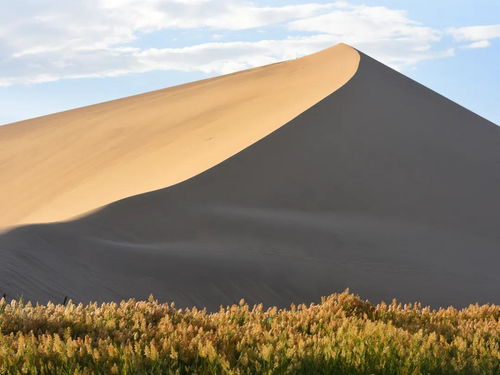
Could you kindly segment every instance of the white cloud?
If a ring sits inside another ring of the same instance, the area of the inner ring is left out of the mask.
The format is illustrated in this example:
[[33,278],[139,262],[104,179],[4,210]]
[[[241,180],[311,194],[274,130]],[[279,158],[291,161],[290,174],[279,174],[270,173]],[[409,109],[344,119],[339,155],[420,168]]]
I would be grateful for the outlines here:
[[492,44],[488,41],[490,40],[479,40],[481,41],[477,41],[464,46],[462,47],[465,48],[471,49],[484,48],[488,47]]
[[0,62],[0,70],[9,71],[9,76],[0,76],[0,86],[8,86],[14,84],[29,84],[53,81],[59,79],[114,76],[131,73],[138,73],[156,70],[200,71],[210,74],[219,73],[228,73],[244,69],[294,58],[314,52],[332,45],[331,37],[327,35],[316,35],[312,36],[291,38],[280,40],[264,40],[256,42],[234,42],[206,43],[184,48],[152,48],[142,50],[138,48],[124,48],[81,50],[68,50],[63,56],[57,50],[29,57],[29,74],[26,74],[26,64],[18,64],[14,62],[9,66]]
[[352,5],[342,2],[332,11],[316,16],[290,22],[289,28],[296,31],[316,32],[327,33],[337,40],[341,40],[396,68],[404,68],[423,60],[453,55],[453,50],[449,49],[436,51],[431,48],[433,44],[441,39],[441,32],[437,30],[423,25],[409,18],[405,11],[392,9],[380,6]]
[[500,25],[487,25],[483,26],[473,26],[457,28],[451,28],[447,30],[456,40],[463,41],[479,41],[492,39],[496,38],[500,38]]
[[[73,78],[102,77],[159,70],[200,71],[211,74],[225,73],[301,56],[344,41],[398,69],[410,67],[423,60],[449,56],[454,53],[453,48],[435,49],[436,43],[441,39],[443,32],[414,21],[403,11],[377,6],[355,5],[340,1],[324,4],[311,2],[302,4],[268,7],[242,0],[69,0],[18,0],[7,5],[0,5],[0,86],[27,84]],[[141,42],[144,35],[162,30],[186,30],[204,29],[207,42],[182,48],[148,48]],[[224,42],[224,36],[232,32],[251,29],[254,35],[270,35],[258,33],[262,27],[276,25],[290,36],[273,40]],[[489,39],[497,36],[497,29],[485,26],[480,33],[478,27],[447,30],[458,39],[471,42],[469,48],[486,47]],[[480,35],[480,39],[466,39],[472,35]]]
[[[210,53],[213,49],[201,44],[193,49],[165,48],[161,50],[130,48],[130,42],[139,41],[144,34],[161,30],[206,28],[214,30],[241,30],[257,28],[310,16],[331,8],[331,4],[310,3],[272,7],[260,7],[251,2],[239,0],[100,0],[95,1],[77,0],[66,1],[58,0],[19,0],[0,6],[0,86],[51,81],[66,78],[95,77],[108,76],[159,69],[170,69],[193,70],[197,67],[185,58],[179,57],[182,52],[197,50],[198,70],[224,72],[242,64],[223,60]],[[266,61],[273,58],[263,55],[258,59],[253,57],[252,62]],[[228,43],[224,49],[236,48],[234,43]],[[251,62],[244,66],[252,66]]]
[[493,39],[500,38],[500,25],[483,25],[481,26],[472,26],[457,28],[450,28],[446,31],[453,36],[455,40],[459,41],[468,42],[473,42],[463,46],[463,48],[470,48],[472,49],[489,47],[491,44],[490,40]]
[[306,17],[314,15],[320,11],[331,8],[331,4],[319,4],[313,3],[276,7],[259,7],[253,3],[240,0],[101,0],[94,1],[78,0],[65,1],[59,0],[46,0],[42,2],[35,0],[19,0],[0,7],[8,9],[0,9],[0,51],[13,51],[17,56],[40,53],[53,50],[103,48],[136,40],[141,34],[167,29],[183,29],[204,28],[231,30],[241,30],[255,28],[283,22],[300,17]]

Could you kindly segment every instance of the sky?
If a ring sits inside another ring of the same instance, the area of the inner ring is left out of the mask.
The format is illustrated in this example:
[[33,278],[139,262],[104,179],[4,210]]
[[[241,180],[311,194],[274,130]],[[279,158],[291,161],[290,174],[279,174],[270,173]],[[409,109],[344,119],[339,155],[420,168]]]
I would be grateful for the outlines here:
[[500,125],[500,0],[354,0],[344,1],[270,0],[254,1],[232,0],[17,0],[0,2],[0,124],[8,123],[149,91],[306,55],[341,42],[347,43],[493,122]]

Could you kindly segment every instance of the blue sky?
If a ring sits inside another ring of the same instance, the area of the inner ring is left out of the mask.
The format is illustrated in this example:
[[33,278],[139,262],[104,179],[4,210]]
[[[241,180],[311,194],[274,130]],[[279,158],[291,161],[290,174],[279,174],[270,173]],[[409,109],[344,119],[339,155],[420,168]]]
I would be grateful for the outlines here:
[[305,55],[340,42],[346,42],[488,119],[500,125],[500,0],[409,0],[323,1],[283,0],[251,1],[229,0],[71,0],[18,0],[0,3],[0,124],[12,122],[204,78]]

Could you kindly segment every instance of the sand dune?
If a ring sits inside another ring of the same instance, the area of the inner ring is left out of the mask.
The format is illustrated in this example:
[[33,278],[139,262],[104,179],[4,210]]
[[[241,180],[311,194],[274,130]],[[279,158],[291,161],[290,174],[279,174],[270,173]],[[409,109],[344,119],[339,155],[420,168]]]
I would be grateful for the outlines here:
[[[349,72],[342,75],[345,79],[358,67],[353,77],[343,86],[266,137],[210,169],[174,186],[120,200],[81,218],[69,222],[19,227],[0,236],[0,291],[38,301],[61,301],[65,295],[77,301],[146,298],[151,292],[161,300],[175,301],[178,306],[206,306],[211,310],[244,297],[247,301],[278,305],[316,301],[322,296],[348,288],[375,302],[397,298],[403,301],[418,301],[435,306],[461,306],[476,302],[499,303],[500,219],[500,128],[361,53],[360,64],[349,48],[341,46],[313,57],[336,72],[339,58]],[[260,128],[267,114],[280,113],[279,123],[285,116],[271,103],[265,113],[233,112],[224,126],[234,140],[244,124],[260,127],[259,134],[245,135],[246,142],[268,132],[271,126]],[[197,153],[205,138],[190,137],[200,141],[181,155]],[[200,159],[192,159],[193,171],[209,166]],[[99,118],[114,120],[114,111],[102,111]],[[273,69],[281,70],[280,64],[259,70],[273,75]],[[288,91],[271,87],[276,96]],[[330,91],[342,84],[336,80]],[[299,89],[292,96],[302,95]]]
[[22,224],[63,220],[129,196],[169,186],[199,173],[233,155],[286,123],[346,83],[357,70],[359,54],[347,45],[338,45],[322,52],[291,61],[275,64],[215,78],[60,113],[0,127],[0,228]]

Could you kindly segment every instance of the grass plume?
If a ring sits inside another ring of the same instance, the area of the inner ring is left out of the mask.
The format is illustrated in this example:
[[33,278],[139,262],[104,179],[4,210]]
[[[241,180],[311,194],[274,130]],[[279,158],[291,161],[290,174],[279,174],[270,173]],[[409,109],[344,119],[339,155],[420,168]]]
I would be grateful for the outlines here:
[[225,307],[212,314],[196,309],[177,309],[171,304],[162,304],[152,298],[147,301],[130,300],[119,303],[90,304],[38,305],[16,301],[0,300],[0,374],[273,374],[498,374],[500,370],[500,305],[473,305],[461,310],[451,308],[434,310],[417,304],[402,305],[397,303],[372,305],[356,296],[345,292],[327,297],[318,304],[292,306],[288,309],[263,309],[262,305],[250,306],[241,301],[238,305]]

